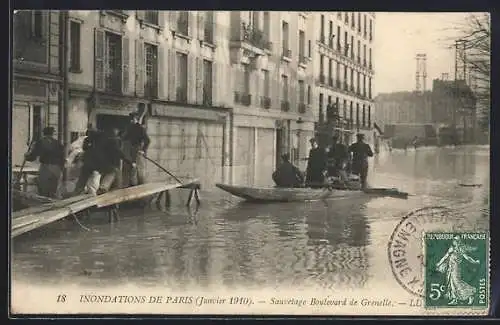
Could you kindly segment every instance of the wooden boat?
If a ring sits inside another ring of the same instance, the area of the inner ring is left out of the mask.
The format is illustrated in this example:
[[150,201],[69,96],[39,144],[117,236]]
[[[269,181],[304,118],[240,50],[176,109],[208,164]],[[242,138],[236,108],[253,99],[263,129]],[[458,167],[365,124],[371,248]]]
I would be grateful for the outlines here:
[[120,203],[139,199],[176,188],[189,188],[196,190],[200,187],[197,179],[192,179],[182,184],[178,182],[172,184],[160,183],[149,183],[111,191],[98,196],[88,195],[81,195],[36,206],[16,211],[12,213],[11,228],[11,238],[15,237],[48,224],[91,208],[103,208],[112,206]]
[[217,187],[233,195],[244,199],[248,201],[261,203],[272,202],[286,202],[309,201],[337,198],[354,198],[368,196],[381,197],[386,196],[404,199],[407,199],[408,193],[398,191],[397,189],[381,188],[370,188],[362,190],[358,190],[323,188],[289,188],[267,187],[255,187],[235,186],[226,184],[216,183]]

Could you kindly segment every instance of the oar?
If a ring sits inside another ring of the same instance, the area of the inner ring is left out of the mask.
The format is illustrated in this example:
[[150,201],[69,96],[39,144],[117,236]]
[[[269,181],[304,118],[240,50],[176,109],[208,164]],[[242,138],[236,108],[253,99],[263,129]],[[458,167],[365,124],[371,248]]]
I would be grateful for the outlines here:
[[182,181],[180,180],[174,175],[170,172],[155,161],[152,159],[146,156],[145,153],[141,153],[144,158],[152,163],[160,169],[165,172],[172,177],[178,182],[182,184]]

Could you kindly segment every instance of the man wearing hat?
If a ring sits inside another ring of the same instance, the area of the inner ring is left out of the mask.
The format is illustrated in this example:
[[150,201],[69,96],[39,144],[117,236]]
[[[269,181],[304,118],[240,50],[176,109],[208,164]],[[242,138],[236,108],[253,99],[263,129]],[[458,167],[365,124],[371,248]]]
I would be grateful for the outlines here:
[[143,184],[145,180],[144,171],[144,165],[142,155],[146,153],[150,143],[150,139],[144,127],[140,123],[140,118],[139,113],[135,112],[129,113],[130,119],[130,123],[125,132],[122,138],[123,142],[123,151],[136,166],[135,168],[128,164],[123,164],[123,186],[126,187],[132,185],[136,185]]
[[324,176],[323,174],[326,167],[326,154],[324,150],[318,146],[317,140],[314,138],[310,138],[311,147],[308,159],[306,171],[306,185],[313,187],[321,187],[324,182]]
[[339,177],[344,184],[347,180],[347,176],[344,170],[348,159],[349,158],[348,149],[344,144],[338,141],[339,137],[336,133],[332,138],[332,143],[329,149],[328,154],[328,177]]
[[353,143],[349,148],[349,153],[352,153],[351,168],[353,173],[359,175],[361,183],[362,188],[366,188],[366,183],[368,172],[368,157],[372,157],[373,153],[371,148],[368,144],[364,142],[364,134],[358,133],[356,136],[357,142]]
[[31,150],[25,154],[25,159],[28,161],[34,161],[39,158],[40,165],[37,186],[38,194],[46,197],[57,198],[57,192],[63,168],[64,168],[65,160],[64,146],[59,141],[54,138],[55,129],[52,127],[45,127],[43,130],[43,137],[34,143]]
[[290,161],[290,154],[286,153],[281,156],[282,162],[275,172],[272,175],[273,180],[278,187],[292,188],[293,187],[300,187],[303,182],[303,176],[299,169],[294,165]]

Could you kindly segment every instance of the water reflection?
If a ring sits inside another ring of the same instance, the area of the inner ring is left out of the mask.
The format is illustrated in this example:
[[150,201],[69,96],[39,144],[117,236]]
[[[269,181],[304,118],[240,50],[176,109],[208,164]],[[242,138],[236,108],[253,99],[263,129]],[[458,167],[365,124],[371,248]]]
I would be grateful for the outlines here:
[[[374,158],[369,181],[376,186],[394,186],[416,195],[405,201],[387,198],[368,200],[364,198],[353,200],[331,200],[315,202],[259,205],[241,203],[217,190],[203,195],[204,200],[201,206],[188,209],[183,206],[158,209],[123,211],[119,221],[110,224],[104,214],[95,214],[81,221],[90,231],[83,229],[71,219],[65,220],[17,238],[13,244],[12,277],[52,283],[69,282],[100,286],[129,283],[134,283],[145,286],[181,287],[187,285],[206,287],[214,285],[231,287],[243,285],[263,288],[295,285],[336,289],[362,288],[380,279],[380,265],[386,258],[384,248],[391,231],[401,214],[423,205],[444,203],[452,205],[459,202],[469,218],[477,218],[487,225],[489,194],[489,158],[486,150],[441,148],[407,153],[394,151],[391,155]],[[483,184],[480,188],[459,187],[458,182],[465,179]]]

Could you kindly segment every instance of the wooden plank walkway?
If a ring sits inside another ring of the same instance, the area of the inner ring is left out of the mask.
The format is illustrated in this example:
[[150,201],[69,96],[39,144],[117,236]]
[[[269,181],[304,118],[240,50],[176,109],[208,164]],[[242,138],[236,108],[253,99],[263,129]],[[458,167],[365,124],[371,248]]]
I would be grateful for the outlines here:
[[183,184],[179,183],[168,184],[164,183],[149,183],[108,192],[98,196],[86,195],[82,195],[68,199],[42,205],[38,207],[29,208],[17,211],[12,214],[11,233],[11,238],[13,238],[30,231],[77,213],[93,207],[102,208],[128,201],[135,200],[153,195],[154,194],[177,188],[199,188],[199,183],[197,179],[191,179]]

